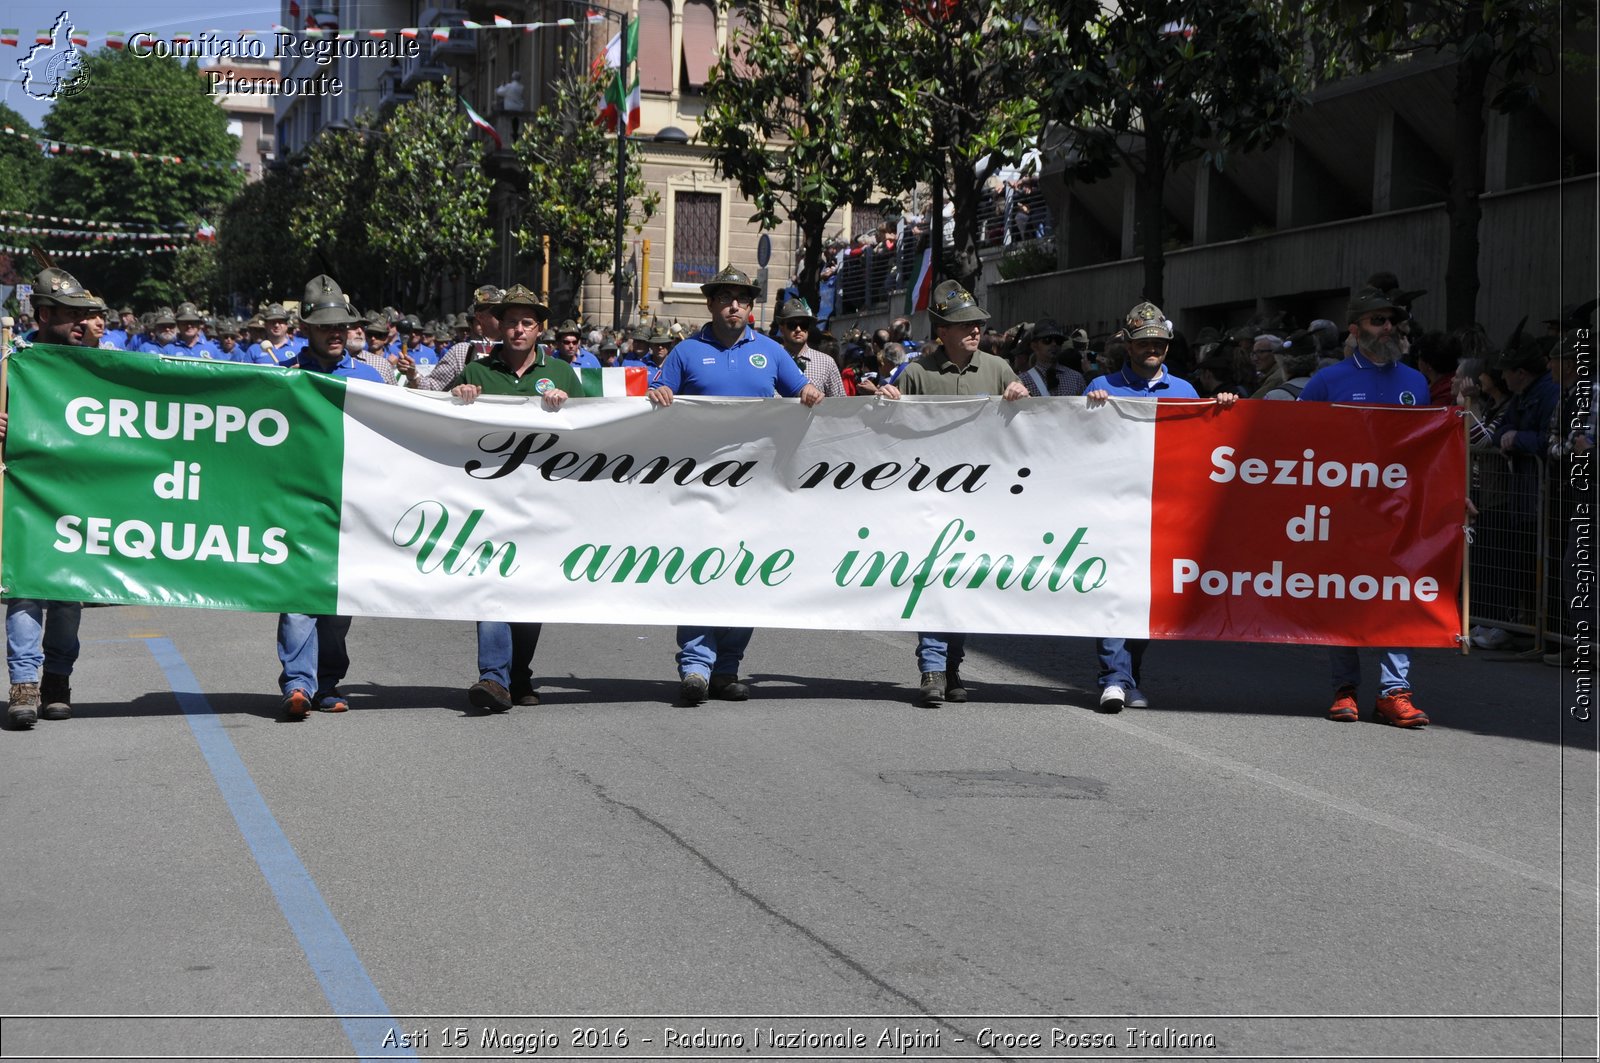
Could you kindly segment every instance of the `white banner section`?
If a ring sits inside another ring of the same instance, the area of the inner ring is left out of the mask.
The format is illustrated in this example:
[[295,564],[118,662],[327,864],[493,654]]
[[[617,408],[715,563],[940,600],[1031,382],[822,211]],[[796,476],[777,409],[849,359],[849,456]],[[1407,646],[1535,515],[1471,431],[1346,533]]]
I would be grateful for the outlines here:
[[1154,404],[1114,403],[1090,410],[1083,400],[919,400],[830,399],[811,410],[786,400],[681,399],[664,409],[636,399],[573,400],[554,414],[532,401],[485,398],[467,407],[442,397],[359,385],[347,388],[338,602],[350,614],[613,624],[742,626],[1143,636],[1149,628],[1151,477],[1155,440]]

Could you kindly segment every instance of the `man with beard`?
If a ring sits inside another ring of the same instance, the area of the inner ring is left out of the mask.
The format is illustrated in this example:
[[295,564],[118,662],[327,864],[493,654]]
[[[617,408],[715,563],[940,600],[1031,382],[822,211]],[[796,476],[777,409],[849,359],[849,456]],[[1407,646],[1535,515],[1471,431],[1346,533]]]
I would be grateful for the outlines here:
[[816,325],[816,319],[805,299],[797,296],[787,301],[777,315],[778,340],[804,373],[809,381],[820,389],[826,397],[843,396],[845,392],[841,373],[833,359],[809,346],[809,339]]
[[[1399,326],[1408,316],[1395,297],[1376,287],[1365,287],[1357,292],[1348,306],[1348,331],[1356,344],[1346,359],[1316,372],[1304,387],[1298,400],[1412,406],[1426,404],[1429,384],[1419,371],[1400,362]],[[1374,713],[1377,720],[1402,728],[1423,727],[1430,722],[1426,714],[1412,704],[1408,654],[1405,650],[1383,649],[1379,667],[1380,685]],[[1329,647],[1334,701],[1326,715],[1335,722],[1352,722],[1359,719],[1358,689],[1361,665],[1356,647]]]
[[177,341],[177,325],[172,308],[163,306],[157,309],[150,323],[147,337],[138,348],[140,352],[173,355],[180,354]]
[[[351,622],[349,616],[280,613],[277,635],[278,652],[282,666],[280,681],[283,717],[293,720],[304,719],[312,708],[331,713],[347,711],[349,703],[337,688],[350,666],[345,642]],[[324,274],[307,283],[301,308],[302,321],[307,332],[307,346],[285,364],[290,368],[355,380],[384,383],[376,369],[353,358],[344,347],[349,327],[360,322],[337,283]]]
[[[712,321],[676,345],[653,376],[648,398],[658,406],[670,406],[676,393],[687,395],[772,397],[775,391],[812,408],[825,398],[778,343],[750,328],[749,319],[758,289],[742,271],[728,265],[701,287]],[[699,705],[709,697],[732,701],[748,700],[749,687],[738,679],[739,668],[754,631],[750,628],[684,626],[677,629],[680,700],[687,705]]]
[[354,305],[347,307],[355,319],[346,330],[345,351],[356,360],[374,369],[386,384],[395,384],[399,380],[395,366],[381,350],[373,350],[368,341],[369,330],[374,327],[370,321],[356,313]]
[[[7,659],[10,683],[7,724],[14,729],[30,729],[39,717],[49,720],[65,720],[71,717],[69,678],[78,657],[81,603],[10,598],[6,608]],[[64,270],[51,268],[43,270],[33,281],[33,298],[38,324],[31,343],[67,346],[90,346],[88,318],[105,312],[105,305]],[[5,414],[0,412],[0,442],[5,438],[7,423]]]

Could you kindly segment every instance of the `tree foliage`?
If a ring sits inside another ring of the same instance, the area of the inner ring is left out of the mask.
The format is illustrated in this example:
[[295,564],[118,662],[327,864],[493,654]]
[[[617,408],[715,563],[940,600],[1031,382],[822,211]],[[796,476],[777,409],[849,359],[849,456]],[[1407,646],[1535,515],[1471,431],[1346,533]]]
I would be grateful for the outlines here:
[[[325,128],[278,185],[281,192],[292,190],[288,214],[291,224],[282,228],[276,239],[283,244],[294,243],[299,267],[284,284],[274,285],[281,292],[298,292],[311,275],[325,271],[346,289],[367,297],[367,303],[383,297],[387,270],[372,245],[370,208],[376,194],[379,169],[377,154],[382,132],[368,129],[372,118],[365,113],[357,118],[358,129]],[[260,225],[246,213],[239,216],[254,242],[259,234],[261,250],[270,256],[274,239],[270,225]],[[396,267],[409,268],[412,258],[409,252],[395,260]]]
[[[192,224],[217,215],[243,183],[243,173],[233,169],[238,139],[227,131],[227,118],[208,93],[195,63],[104,49],[85,59],[84,90],[58,100],[44,119],[44,132],[50,139],[181,158],[181,164],[89,153],[57,155],[45,169],[43,199],[52,213],[91,220],[112,220],[149,224]],[[173,282],[177,262],[170,255],[96,260],[80,280],[116,302],[130,299],[148,305],[173,302],[185,295]]]
[[1445,301],[1445,325],[1453,329],[1474,323],[1479,286],[1478,257],[1488,109],[1512,114],[1536,101],[1538,77],[1557,72],[1562,31],[1586,20],[1593,31],[1593,0],[1560,3],[1550,0],[1420,0],[1409,3],[1365,3],[1352,0],[1312,0],[1312,11],[1330,34],[1345,44],[1358,67],[1367,69],[1411,52],[1428,51],[1453,55],[1452,152],[1446,207],[1449,222]]
[[[1049,93],[1054,118],[1070,130],[1067,179],[1087,182],[1106,177],[1118,162],[1134,174],[1137,187],[1137,229],[1144,257],[1143,297],[1158,302],[1164,301],[1163,192],[1166,176],[1183,163],[1202,158],[1222,170],[1230,152],[1264,148],[1279,136],[1303,98],[1299,41],[1283,20],[1274,21],[1274,9],[1251,0],[1149,0],[1100,9],[1088,25],[1091,40],[1056,71]],[[1058,18],[1068,18],[1065,0]]]
[[17,112],[8,106],[0,103],[0,127],[8,127],[25,136],[0,135],[0,209],[31,211],[36,209],[46,167],[48,163],[42,160],[36,142],[25,138],[35,136],[36,132]]
[[253,304],[289,299],[310,276],[305,243],[295,227],[295,209],[299,203],[303,184],[299,173],[288,168],[269,170],[262,180],[248,184],[225,210],[218,231],[218,257],[223,264],[223,280],[226,290]]
[[[557,292],[548,293],[554,318],[575,317],[578,282],[588,273],[611,273],[614,269],[617,186],[615,139],[593,121],[604,82],[600,78],[580,75],[558,79],[544,105],[528,120],[515,144],[516,155],[527,181],[516,237],[524,248],[539,248],[542,237],[549,236],[552,263],[563,279]],[[660,199],[656,193],[645,194],[637,147],[628,145],[623,189],[628,211],[625,224],[636,232],[653,216]]]
[[867,200],[874,191],[874,175],[867,154],[853,149],[847,118],[861,89],[836,72],[852,63],[846,40],[852,37],[852,5],[836,0],[791,0],[742,5],[748,29],[735,36],[712,72],[705,90],[706,108],[699,131],[721,176],[733,180],[755,209],[752,219],[768,230],[791,220],[803,236],[803,261],[799,277],[800,292],[816,307],[825,227],[839,207]]

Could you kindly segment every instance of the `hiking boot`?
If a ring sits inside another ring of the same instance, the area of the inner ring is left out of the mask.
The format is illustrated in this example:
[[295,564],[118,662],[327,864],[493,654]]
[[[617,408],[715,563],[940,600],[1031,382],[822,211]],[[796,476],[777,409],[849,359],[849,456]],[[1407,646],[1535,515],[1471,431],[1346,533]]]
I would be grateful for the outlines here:
[[1126,703],[1126,692],[1121,686],[1111,685],[1104,687],[1096,710],[1102,713],[1111,714],[1119,713]]
[[498,682],[488,679],[481,679],[469,688],[467,694],[470,704],[491,713],[498,713],[508,711],[513,703],[508,690]]
[[538,695],[531,685],[526,685],[514,682],[510,690],[510,697],[516,706],[536,706],[541,703]]
[[1336,691],[1334,703],[1327,711],[1327,716],[1331,721],[1340,722],[1353,722],[1359,720],[1359,708],[1356,696],[1357,692],[1355,687],[1349,686],[1342,686]]
[[917,704],[924,707],[937,707],[944,703],[947,691],[947,677],[945,671],[926,671],[921,673],[921,679]]
[[682,704],[688,706],[694,706],[699,705],[706,701],[709,691],[709,683],[705,676],[694,673],[689,673],[682,676],[680,684],[679,697]]
[[347,699],[341,694],[335,690],[327,694],[318,696],[316,706],[318,711],[330,713],[341,713],[347,711],[349,707]]
[[67,720],[71,718],[71,703],[69,676],[45,671],[42,676],[39,686],[39,698],[42,705],[38,712],[39,718],[50,720]]
[[748,700],[750,691],[748,685],[739,681],[736,675],[721,674],[712,676],[709,685],[709,693],[710,697],[722,700],[741,702]]
[[8,722],[11,727],[17,729],[27,729],[32,727],[37,720],[40,703],[40,689],[38,683],[11,683],[8,713]]
[[289,692],[283,699],[281,705],[283,718],[290,720],[302,720],[306,718],[310,710],[312,703],[311,697],[303,690],[296,689]]
[[965,703],[968,699],[968,692],[964,685],[958,670],[954,668],[947,668],[946,673],[945,696],[946,700],[952,703]]
[[1390,695],[1380,697],[1377,701],[1375,719],[1398,727],[1406,728],[1426,726],[1430,721],[1427,715],[1413,705],[1409,691],[1402,690]]

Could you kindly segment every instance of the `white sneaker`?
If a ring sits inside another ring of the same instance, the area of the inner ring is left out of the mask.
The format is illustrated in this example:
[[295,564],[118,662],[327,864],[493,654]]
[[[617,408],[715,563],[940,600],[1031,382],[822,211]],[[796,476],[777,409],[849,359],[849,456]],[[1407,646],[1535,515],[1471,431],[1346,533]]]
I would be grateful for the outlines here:
[[1513,642],[1513,637],[1510,632],[1502,628],[1494,628],[1490,627],[1472,639],[1472,644],[1478,648],[1488,650],[1495,650],[1507,648]]
[[1149,707],[1149,701],[1146,695],[1136,687],[1128,691],[1125,703],[1127,707],[1132,708],[1144,709]]
[[1468,634],[1469,640],[1475,640],[1491,628],[1485,625],[1476,625],[1471,628]]
[[1103,713],[1117,713],[1121,711],[1126,701],[1126,695],[1123,688],[1115,685],[1104,687],[1099,701],[1098,710]]

